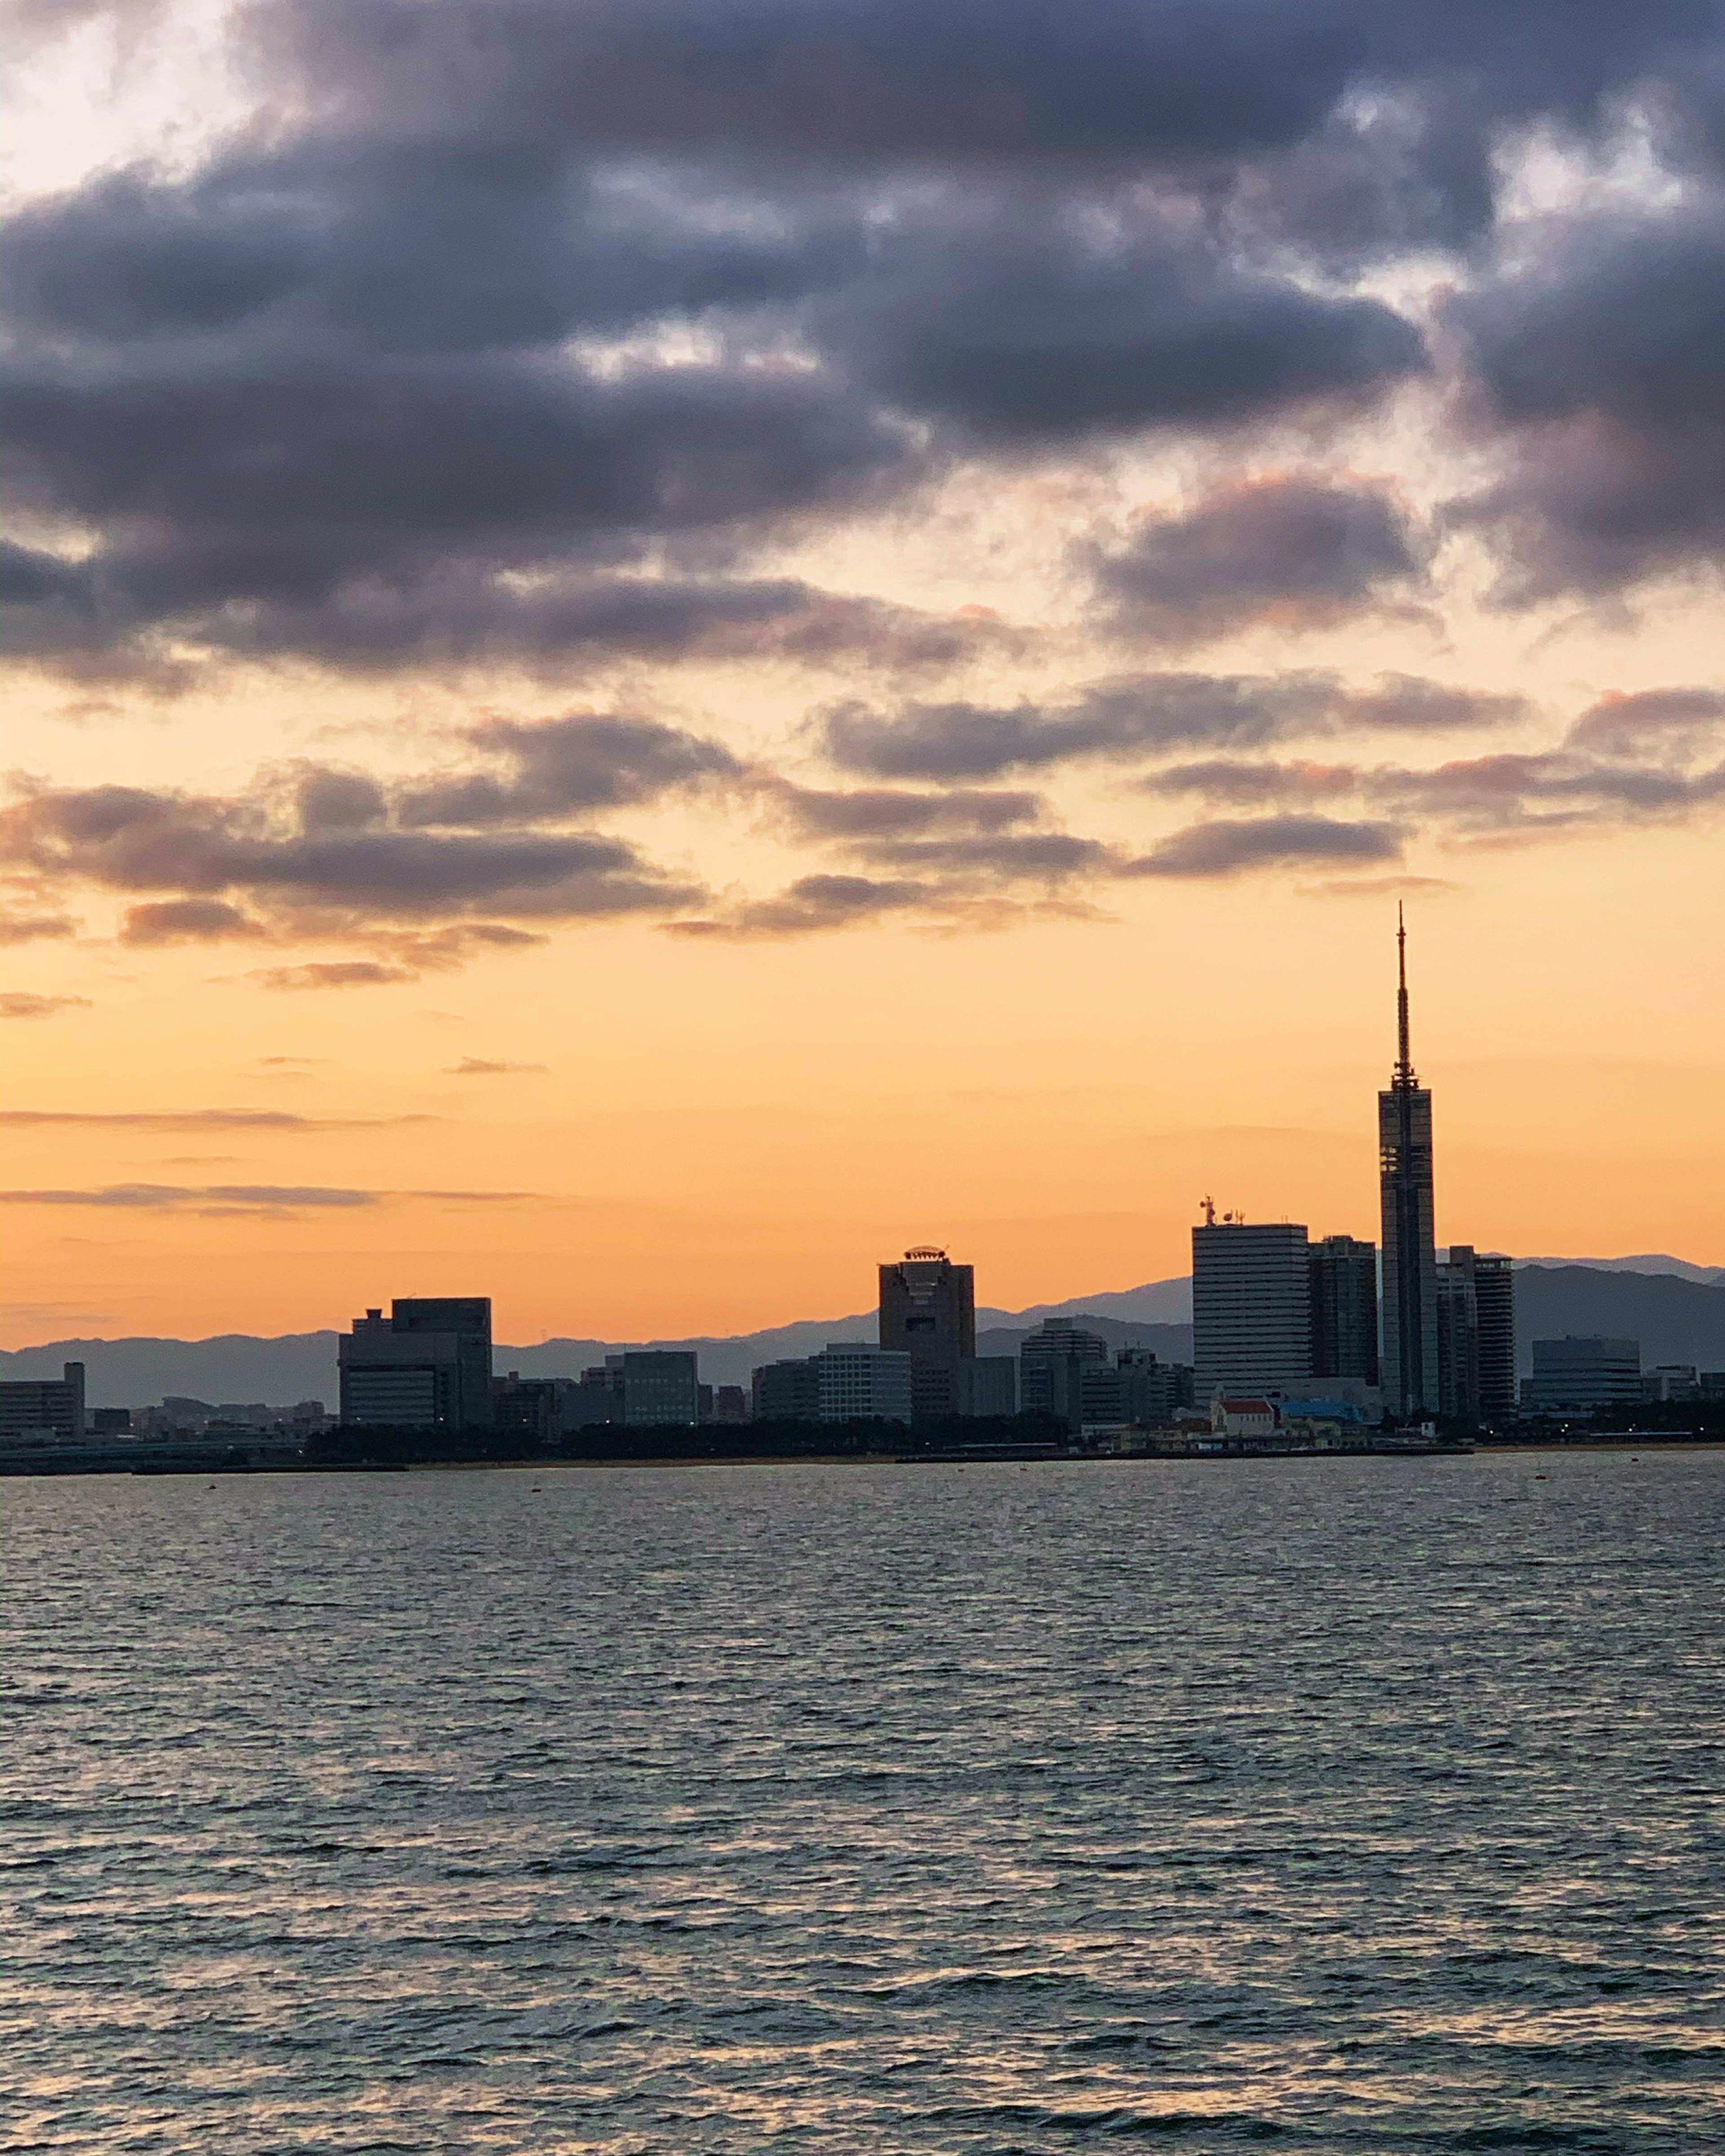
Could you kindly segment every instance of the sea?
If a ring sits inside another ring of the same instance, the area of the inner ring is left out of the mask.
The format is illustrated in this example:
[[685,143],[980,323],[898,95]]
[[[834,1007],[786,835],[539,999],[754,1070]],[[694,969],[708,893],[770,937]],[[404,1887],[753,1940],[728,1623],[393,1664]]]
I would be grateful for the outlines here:
[[0,2148],[294,2156],[302,2152],[754,2152],[986,2156],[1142,2146],[1174,2156],[1568,2151],[1623,2156],[1718,2156],[1725,2148],[1725,1717],[1721,1705],[1725,1453],[1662,1450],[1303,1460],[547,1467],[538,1470],[7,1481],[0,1492]]

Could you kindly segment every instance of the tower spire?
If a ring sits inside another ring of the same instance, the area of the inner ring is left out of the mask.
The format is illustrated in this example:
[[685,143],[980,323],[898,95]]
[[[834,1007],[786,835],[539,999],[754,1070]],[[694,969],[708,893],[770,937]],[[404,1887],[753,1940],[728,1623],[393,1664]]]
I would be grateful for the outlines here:
[[1402,903],[1399,902],[1397,937],[1399,970],[1398,1009],[1398,1056],[1394,1082],[1399,1088],[1411,1088],[1416,1083],[1411,1062],[1409,1010],[1405,955],[1406,935]]

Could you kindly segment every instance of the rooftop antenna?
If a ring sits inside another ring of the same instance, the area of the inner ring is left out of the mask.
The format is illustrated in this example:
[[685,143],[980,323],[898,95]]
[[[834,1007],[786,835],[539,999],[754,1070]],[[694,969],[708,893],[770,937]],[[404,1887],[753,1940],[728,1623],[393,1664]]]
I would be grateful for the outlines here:
[[1393,1082],[1399,1089],[1413,1089],[1416,1083],[1411,1062],[1409,1014],[1405,957],[1406,935],[1402,903],[1399,902],[1397,937],[1399,969],[1398,1013],[1398,1058]]

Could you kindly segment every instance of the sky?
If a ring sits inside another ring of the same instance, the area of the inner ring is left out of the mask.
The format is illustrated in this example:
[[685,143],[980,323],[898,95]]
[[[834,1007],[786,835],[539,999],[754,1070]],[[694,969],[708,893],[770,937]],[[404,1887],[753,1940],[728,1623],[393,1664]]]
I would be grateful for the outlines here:
[[1725,7],[1590,0],[989,0],[18,1],[5,110],[0,649],[10,716],[0,847],[7,1345],[69,1335],[311,1330],[404,1293],[491,1293],[500,1337],[685,1336],[867,1307],[876,1261],[928,1240],[976,1265],[979,1299],[1009,1308],[1183,1272],[1199,1202],[1375,1238],[1374,1098],[1394,1057],[1394,912],[1407,911],[1416,1066],[1435,1095],[1438,1238],[1510,1251],[1725,1258],[1720,834],[1725,797]]

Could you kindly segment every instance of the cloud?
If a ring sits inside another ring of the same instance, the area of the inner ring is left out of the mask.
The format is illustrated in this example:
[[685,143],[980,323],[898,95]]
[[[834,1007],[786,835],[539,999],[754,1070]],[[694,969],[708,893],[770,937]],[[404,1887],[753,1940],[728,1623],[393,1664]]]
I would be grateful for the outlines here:
[[1186,746],[1256,746],[1276,740],[1383,727],[1414,731],[1500,723],[1525,710],[1522,699],[1453,690],[1399,674],[1380,676],[1375,690],[1353,690],[1332,675],[1308,671],[1255,676],[1168,673],[1120,676],[1091,685],[1072,703],[1048,712],[1027,704],[1002,708],[963,703],[910,703],[887,715],[852,702],[827,712],[821,732],[826,752],[839,767],[883,778],[973,779],[1083,759],[1142,760]]
[[255,1217],[277,1219],[306,1212],[367,1209],[394,1202],[420,1201],[507,1204],[522,1201],[531,1194],[521,1192],[452,1191],[396,1192],[338,1187],[252,1184],[186,1186],[138,1183],[87,1188],[0,1190],[0,1204],[33,1207],[90,1208],[191,1214],[203,1217]]
[[773,898],[745,902],[722,916],[675,921],[665,925],[669,932],[686,937],[716,937],[745,938],[803,934],[856,926],[867,921],[924,906],[938,901],[939,892],[922,882],[877,880],[857,875],[813,874],[798,879]]
[[0,993],[0,1019],[26,1019],[44,1018],[68,1009],[93,1008],[89,998],[70,995],[58,996],[14,991]]
[[806,788],[780,781],[772,798],[794,829],[805,837],[819,839],[862,841],[896,839],[937,834],[974,834],[999,832],[1040,819],[1045,810],[1040,796],[1029,792],[957,788],[936,793],[878,788],[829,791]]
[[264,932],[262,925],[234,906],[220,901],[207,899],[182,899],[141,904],[127,909],[119,940],[127,945],[149,947],[182,942],[256,937]]
[[546,1073],[549,1067],[542,1064],[494,1060],[467,1056],[454,1066],[445,1066],[444,1075],[489,1075]]
[[0,913],[0,946],[8,946],[37,940],[69,938],[76,934],[80,923],[72,917],[63,914],[33,914]]
[[1450,300],[1446,321],[1462,341],[1476,388],[1479,435],[1507,449],[1502,477],[1451,506],[1452,521],[1487,536],[1499,566],[1498,600],[1507,606],[1529,605],[1565,593],[1604,597],[1666,571],[1725,565],[1725,394],[1716,360],[1725,321],[1725,199],[1715,196],[1659,213],[1579,218],[1549,229],[1537,255]]
[[1405,834],[1394,825],[1379,823],[1347,823],[1315,816],[1286,815],[1236,821],[1217,821],[1194,824],[1165,839],[1134,865],[1136,873],[1146,876],[1219,878],[1265,867],[1390,861],[1400,858]]
[[106,1111],[0,1109],[0,1127],[25,1128],[63,1127],[178,1132],[207,1129],[254,1130],[271,1132],[321,1132],[337,1130],[388,1128],[442,1120],[423,1112],[370,1117],[313,1117],[280,1111],[218,1110]]
[[411,968],[394,967],[377,961],[350,960],[316,962],[262,969],[252,976],[267,988],[283,991],[299,991],[336,988],[388,985],[418,980],[417,972]]
[[600,808],[639,804],[708,780],[740,778],[743,767],[721,743],[657,721],[611,716],[575,716],[548,721],[485,721],[469,731],[468,738],[475,749],[505,760],[511,770],[504,779],[480,772],[406,786],[398,796],[398,814],[408,827],[530,822]]
[[1685,756],[1725,736],[1725,692],[1702,688],[1676,688],[1605,695],[1579,717],[1565,737],[1568,747],[1615,757],[1631,757],[1649,753]]
[[1407,598],[1423,576],[1425,550],[1405,512],[1383,486],[1293,475],[1218,486],[1183,515],[1145,517],[1117,552],[1082,551],[1119,628],[1161,644],[1194,644],[1263,622],[1289,629],[1318,629]]

